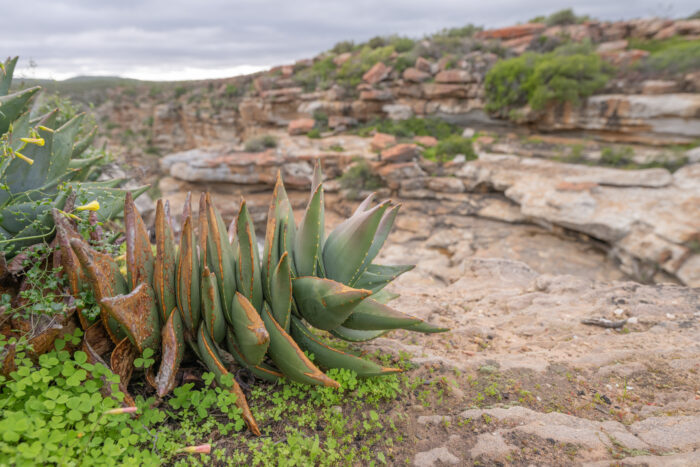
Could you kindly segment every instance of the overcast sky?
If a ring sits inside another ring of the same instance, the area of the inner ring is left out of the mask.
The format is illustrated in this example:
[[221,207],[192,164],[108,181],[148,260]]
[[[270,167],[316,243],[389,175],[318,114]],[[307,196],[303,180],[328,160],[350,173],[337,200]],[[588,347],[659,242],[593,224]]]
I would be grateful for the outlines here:
[[685,17],[700,8],[698,0],[681,0],[662,2],[655,0],[591,0],[574,3],[545,0],[498,0],[476,1],[452,0],[354,0],[347,1],[311,0],[193,0],[188,2],[175,0],[0,0],[0,8],[3,18],[0,30],[0,57],[20,55],[19,76],[62,79],[78,75],[117,75],[142,79],[164,80],[214,78],[246,73],[312,56],[343,40],[363,41],[376,35],[398,34],[416,38],[441,29],[471,23],[488,27],[506,26],[572,6],[576,12],[608,20],[653,16]]

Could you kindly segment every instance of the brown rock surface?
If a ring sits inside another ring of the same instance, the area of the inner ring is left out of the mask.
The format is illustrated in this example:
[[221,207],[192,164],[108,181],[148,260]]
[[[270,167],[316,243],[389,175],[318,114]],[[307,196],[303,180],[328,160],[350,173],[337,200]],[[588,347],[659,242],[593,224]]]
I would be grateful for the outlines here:
[[290,135],[296,135],[305,134],[312,130],[315,124],[314,119],[310,118],[303,118],[299,119],[293,120],[289,122],[287,130]]
[[366,82],[370,84],[375,84],[387,78],[391,71],[391,67],[386,66],[383,62],[378,62],[364,74],[362,78]]

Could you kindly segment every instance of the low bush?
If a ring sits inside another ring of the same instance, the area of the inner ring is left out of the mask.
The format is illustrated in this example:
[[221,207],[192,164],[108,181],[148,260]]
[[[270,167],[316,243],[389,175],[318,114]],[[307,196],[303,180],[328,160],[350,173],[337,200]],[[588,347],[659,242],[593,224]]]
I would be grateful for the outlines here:
[[343,86],[355,88],[362,80],[363,75],[378,62],[387,62],[395,50],[391,45],[373,48],[368,45],[363,47],[360,51],[344,63],[338,70],[336,76],[336,81]]
[[441,141],[435,146],[425,149],[423,153],[423,157],[430,160],[434,160],[440,162],[446,162],[452,160],[456,156],[460,154],[464,155],[467,160],[473,160],[477,158],[472,145],[472,140],[468,138],[464,138],[458,135],[453,135]]
[[295,73],[293,80],[307,92],[310,92],[318,88],[323,89],[330,87],[335,72],[337,67],[333,61],[333,57],[330,56],[317,61],[311,66]]
[[382,180],[374,171],[368,161],[362,158],[357,158],[352,166],[347,169],[339,179],[340,185],[342,188],[355,191],[374,190],[381,188],[383,184]]
[[439,140],[444,139],[452,135],[457,135],[461,134],[461,128],[443,120],[435,118],[421,118],[414,117],[404,120],[375,120],[357,130],[357,135],[368,137],[375,131],[394,135],[398,138],[412,138],[416,136],[433,136]]
[[667,41],[647,43],[647,50],[650,50],[650,55],[643,59],[638,66],[645,71],[658,73],[659,72],[672,76],[687,73],[693,71],[700,70],[700,40],[685,40],[678,38],[673,38]]
[[273,148],[277,147],[278,142],[276,137],[272,135],[267,134],[263,134],[252,138],[246,141],[243,149],[247,152],[261,152],[269,148]]
[[521,56],[498,62],[486,75],[485,86],[487,101],[486,108],[489,112],[505,116],[513,109],[527,105],[536,110],[544,108],[546,104],[553,101],[558,102],[566,101],[578,105],[583,98],[587,97],[605,86],[611,75],[611,68],[594,53],[588,52],[585,45],[577,46],[566,45],[546,54],[526,53]]

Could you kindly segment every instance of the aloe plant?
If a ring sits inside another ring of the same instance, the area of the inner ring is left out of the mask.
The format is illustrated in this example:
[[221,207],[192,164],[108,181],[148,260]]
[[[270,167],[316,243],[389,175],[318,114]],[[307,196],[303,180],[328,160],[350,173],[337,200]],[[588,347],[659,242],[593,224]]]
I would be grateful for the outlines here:
[[[383,288],[401,274],[413,268],[409,265],[390,266],[373,263],[388,235],[400,207],[387,201],[371,206],[373,197],[367,198],[352,215],[325,237],[323,191],[320,166],[315,167],[311,197],[301,222],[297,227],[282,180],[278,177],[268,215],[264,248],[261,256],[252,221],[244,200],[228,231],[207,193],[200,199],[197,237],[189,197],[185,204],[180,242],[176,248],[167,203],[157,202],[155,231],[156,247],[153,255],[145,226],[127,193],[125,208],[126,252],[126,278],[112,257],[92,250],[55,210],[61,255],[71,286],[87,279],[102,309],[99,322],[83,324],[89,334],[102,327],[116,346],[111,358],[112,367],[127,384],[137,354],[160,351],[160,365],[156,375],[149,371],[145,375],[161,397],[173,389],[186,346],[190,348],[222,384],[229,381],[251,432],[260,434],[242,391],[228,371],[234,361],[263,380],[274,381],[282,377],[303,383],[336,387],[340,386],[319,368],[348,368],[365,378],[398,372],[328,345],[312,328],[328,331],[339,338],[355,342],[370,340],[391,330],[399,328],[427,333],[446,331],[385,305],[396,296]],[[314,355],[313,363],[304,351]]]
[[[10,93],[10,88],[17,57],[0,64],[0,254],[9,260],[22,248],[51,238],[55,231],[51,212],[52,208],[69,210],[65,204],[71,204],[75,196],[97,202],[99,220],[104,221],[121,213],[125,191],[115,187],[122,181],[95,182],[87,181],[91,169],[102,157],[82,157],[96,135],[96,128],[92,128],[82,139],[78,138],[84,114],[78,115],[61,126],[57,127],[57,110],[32,120],[28,108],[33,98],[40,90],[39,86]],[[143,187],[133,191],[136,197],[148,188]]]

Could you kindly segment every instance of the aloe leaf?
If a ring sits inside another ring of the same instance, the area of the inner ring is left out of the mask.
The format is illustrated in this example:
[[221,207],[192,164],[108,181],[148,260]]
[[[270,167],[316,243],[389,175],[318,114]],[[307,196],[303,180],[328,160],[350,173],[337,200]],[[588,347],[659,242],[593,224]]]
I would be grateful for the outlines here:
[[158,396],[163,397],[171,391],[176,386],[176,376],[184,355],[185,347],[185,343],[180,315],[172,309],[161,331],[162,337],[161,362],[155,380],[155,384]]
[[218,350],[202,323],[199,328],[197,335],[198,348],[200,357],[207,367],[214,375],[219,385],[225,386],[224,377],[226,377],[232,384],[230,391],[236,395],[236,404],[242,411],[242,417],[251,431],[257,436],[261,435],[260,431],[247,403],[245,396],[239,385],[223,364],[219,355]]
[[226,324],[222,310],[219,290],[217,284],[216,277],[206,266],[202,272],[201,285],[202,289],[201,294],[201,298],[202,302],[201,306],[202,316],[207,330],[214,341],[220,344],[225,336]]
[[240,350],[236,344],[236,338],[233,331],[229,325],[227,332],[226,339],[228,352],[233,356],[237,363],[247,369],[257,377],[263,380],[274,383],[285,376],[281,372],[263,362],[257,365],[251,365],[245,360]]
[[301,276],[309,276],[316,275],[316,269],[322,249],[322,244],[324,237],[324,220],[323,189],[322,185],[318,185],[315,191],[312,195],[300,224],[299,231],[295,238],[294,257],[297,273]]
[[119,342],[127,335],[119,324],[110,314],[101,301],[106,298],[128,293],[127,284],[120,271],[118,265],[110,255],[98,252],[89,247],[83,239],[71,238],[70,244],[78,259],[90,283],[96,301],[100,306],[102,322],[114,344]]
[[333,280],[307,276],[293,279],[293,295],[301,315],[314,327],[325,330],[330,330],[342,324],[350,315],[358,304],[372,293],[367,290],[355,289]]
[[207,225],[207,255],[209,268],[216,276],[223,308],[227,315],[230,314],[230,309],[232,305],[233,296],[236,290],[235,260],[232,245],[229,243],[226,228],[218,211],[213,205],[208,193],[206,199]]
[[242,293],[236,292],[233,301],[231,321],[236,340],[235,341],[236,345],[244,359],[250,365],[259,365],[262,361],[268,348],[270,341],[270,336],[259,314],[248,299]]
[[8,58],[0,69],[0,96],[5,96],[9,91],[11,85],[13,74],[16,64],[18,60],[18,55],[13,58]]
[[160,315],[163,322],[167,320],[171,311],[176,307],[176,271],[177,255],[175,250],[174,237],[171,226],[167,219],[166,210],[162,200],[158,200],[156,207],[155,226],[156,248],[156,256],[154,261],[153,280],[153,286],[156,296]]
[[404,329],[411,331],[425,333],[439,333],[446,332],[450,330],[449,328],[441,327],[432,324],[424,321],[421,322],[416,324],[417,325],[410,326]]
[[236,233],[238,249],[236,274],[237,280],[237,288],[252,304],[257,310],[262,309],[263,294],[261,281],[259,252],[253,223],[244,200],[242,200],[239,212],[236,221]]
[[138,284],[144,282],[150,286],[153,282],[153,278],[154,258],[149,239],[149,235],[144,223],[134,203],[131,193],[127,192],[125,197],[124,212],[126,247],[127,282],[133,290]]
[[146,348],[156,350],[160,344],[161,336],[158,315],[153,291],[149,284],[142,282],[128,294],[102,298],[99,303],[104,306],[111,317],[115,319],[122,327],[131,341],[142,354]]
[[289,264],[289,256],[286,251],[282,256],[277,266],[274,271],[270,287],[271,291],[270,305],[272,313],[276,320],[286,332],[289,332],[289,328],[292,300],[292,281],[291,272]]
[[340,326],[330,331],[334,336],[350,342],[363,342],[371,340],[386,334],[390,330],[355,330],[346,328],[342,326]]
[[[79,158],[92,143],[97,133],[97,126],[95,126],[84,138],[78,141],[74,144],[72,149],[71,158],[74,159]],[[104,156],[99,156],[91,159],[101,158]]]
[[199,262],[197,256],[195,244],[194,234],[192,230],[192,217],[186,217],[182,228],[176,274],[177,298],[177,303],[184,326],[190,333],[194,334],[199,327],[200,319],[200,279]]
[[402,274],[411,270],[414,269],[415,265],[381,265],[371,264],[355,283],[354,286],[360,288],[368,289],[375,293],[379,292],[388,284]]
[[5,134],[14,120],[23,112],[27,103],[41,88],[37,86],[10,94],[0,96],[0,135]]
[[331,233],[324,244],[323,253],[323,261],[327,277],[347,285],[355,277],[363,272],[362,266],[369,253],[376,232],[383,215],[389,205],[387,201],[368,210],[355,215],[348,220],[346,225],[341,225]]
[[270,345],[268,353],[275,364],[282,372],[286,377],[294,381],[308,384],[329,386],[338,388],[341,386],[336,381],[330,378],[318,369],[308,358],[294,341],[275,320],[266,304],[265,303],[262,315],[263,320],[270,335]]
[[326,344],[316,336],[307,328],[303,324],[298,318],[292,316],[291,331],[291,335],[301,348],[314,355],[314,362],[323,367],[328,368],[344,368],[352,370],[360,377],[371,377],[397,373],[401,371],[400,369],[383,367],[373,362],[361,358],[332,347]]
[[403,328],[406,329],[423,321],[419,319],[405,314],[391,308],[376,301],[371,298],[367,298],[357,305],[348,319],[342,325],[346,328],[356,330],[386,330]]

